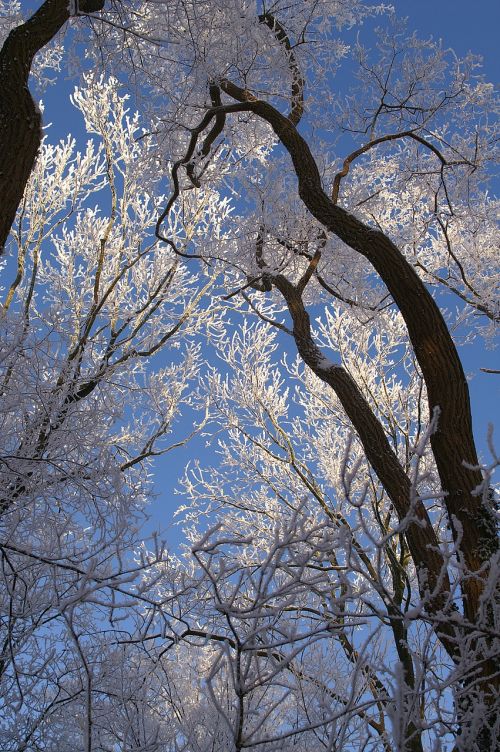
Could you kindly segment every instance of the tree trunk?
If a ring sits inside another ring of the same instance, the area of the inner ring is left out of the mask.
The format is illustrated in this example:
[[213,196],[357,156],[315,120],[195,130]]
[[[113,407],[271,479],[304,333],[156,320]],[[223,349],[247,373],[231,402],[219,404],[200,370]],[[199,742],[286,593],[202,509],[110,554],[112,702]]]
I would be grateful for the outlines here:
[[485,564],[498,548],[496,524],[492,514],[482,503],[482,497],[474,493],[483,481],[481,471],[473,467],[479,464],[473,436],[469,392],[463,368],[449,331],[437,305],[414,269],[387,235],[370,227],[332,201],[323,189],[318,168],[308,145],[291,121],[266,102],[257,99],[249,92],[224,79],[220,85],[226,93],[241,103],[241,109],[253,112],[269,123],[289,153],[298,179],[298,192],[307,209],[325,228],[367,259],[379,274],[404,318],[408,333],[427,388],[430,416],[437,409],[439,417],[437,429],[431,437],[431,444],[443,491],[449,526],[469,576],[464,579],[464,612],[470,622],[474,623],[481,609],[481,596],[484,586]]
[[[28,79],[35,54],[51,41],[70,16],[68,0],[46,0],[36,13],[27,21],[11,31],[0,52],[0,249],[2,253],[37,155],[41,140],[41,115],[28,88]],[[79,0],[78,11],[82,13],[94,12],[103,9],[104,0]]]

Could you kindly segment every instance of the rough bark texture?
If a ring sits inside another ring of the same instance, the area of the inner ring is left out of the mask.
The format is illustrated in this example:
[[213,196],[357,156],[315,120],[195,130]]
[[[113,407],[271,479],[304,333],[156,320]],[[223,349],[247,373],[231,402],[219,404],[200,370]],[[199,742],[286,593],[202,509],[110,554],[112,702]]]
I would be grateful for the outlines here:
[[[306,365],[325,383],[331,387],[339,399],[363,446],[366,456],[391,500],[400,521],[408,520],[407,541],[417,571],[421,596],[428,609],[435,613],[445,610],[449,605],[450,583],[437,538],[423,503],[416,498],[412,504],[411,483],[392,448],[381,424],[354,380],[343,367],[327,363],[312,337],[309,315],[305,309],[299,290],[282,275],[272,277],[274,284],[286,300],[293,322],[293,333],[298,351]],[[437,633],[451,657],[455,657],[457,650],[455,630],[448,624],[443,624]]]
[[[51,41],[69,18],[69,0],[47,0],[28,21],[10,32],[0,52],[0,254],[2,253],[26,185],[37,155],[41,140],[41,116],[28,87],[28,79],[34,55]],[[79,0],[78,12],[87,13],[102,10],[105,0]]]
[[[414,352],[426,384],[430,415],[439,414],[438,426],[431,438],[431,444],[443,491],[447,518],[466,575],[461,582],[466,620],[479,627],[478,637],[466,646],[455,644],[448,625],[444,627],[435,619],[434,628],[448,652],[459,664],[469,658],[462,650],[475,652],[475,672],[464,677],[463,685],[473,704],[484,709],[484,718],[477,738],[478,750],[489,752],[496,748],[492,735],[500,686],[500,670],[498,657],[492,657],[488,640],[481,637],[481,625],[488,625],[488,602],[482,602],[489,558],[498,550],[498,534],[492,511],[483,504],[482,495],[475,493],[482,482],[474,440],[468,387],[460,359],[439,308],[411,265],[387,235],[368,226],[332,201],[323,189],[318,168],[308,145],[292,122],[273,107],[227,80],[222,80],[221,88],[240,103],[242,109],[253,112],[269,123],[290,155],[298,181],[298,192],[307,209],[325,228],[367,259],[383,280],[405,321]],[[292,286],[287,291],[282,283],[282,292],[288,301],[294,324],[294,334],[299,352],[306,363],[336,391],[363,444],[367,456],[400,515],[407,485],[385,446],[387,442],[383,429],[367,403],[363,405],[356,385],[343,369],[323,368],[312,350],[307,312],[300,310],[299,299],[294,299]],[[420,531],[427,529],[415,525],[407,530],[407,539],[416,568],[432,548]],[[439,562],[428,560],[428,571],[431,578]],[[431,617],[438,617],[439,600],[430,607]],[[225,112],[235,111],[230,104]],[[470,722],[464,719],[464,729]]]
[[448,521],[455,541],[468,571],[477,574],[464,580],[465,614],[473,624],[480,610],[484,579],[484,564],[499,546],[495,526],[491,515],[474,492],[482,482],[481,472],[466,465],[479,465],[473,436],[469,394],[464,371],[453,341],[438,307],[411,265],[391,240],[382,232],[372,228],[334,203],[323,189],[318,168],[309,147],[290,120],[266,102],[255,99],[249,92],[225,80],[220,83],[225,92],[268,122],[290,154],[298,180],[299,195],[310,212],[324,227],[366,258],[380,275],[404,318],[412,345],[426,384],[430,415],[439,410],[438,427],[430,440],[445,498]]

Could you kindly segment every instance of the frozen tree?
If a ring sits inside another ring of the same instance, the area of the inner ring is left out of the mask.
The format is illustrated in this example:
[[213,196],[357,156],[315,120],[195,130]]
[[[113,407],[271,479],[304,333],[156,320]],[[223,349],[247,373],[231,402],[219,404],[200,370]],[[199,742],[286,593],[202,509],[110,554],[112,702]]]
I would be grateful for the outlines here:
[[[212,467],[193,466],[185,477],[185,492],[192,502],[183,510],[190,524],[196,555],[210,555],[210,577],[218,584],[217,599],[226,594],[225,577],[244,583],[246,577],[268,589],[258,612],[246,589],[241,588],[248,612],[226,595],[225,611],[245,630],[252,624],[251,640],[259,639],[271,616],[283,650],[299,648],[300,658],[292,678],[285,660],[277,667],[287,675],[268,680],[283,686],[299,675],[301,685],[292,695],[305,698],[302,712],[282,738],[276,721],[268,729],[259,727],[259,744],[267,741],[270,749],[279,748],[292,730],[310,747],[312,708],[319,685],[323,686],[321,713],[315,717],[314,732],[326,748],[353,749],[447,749],[456,731],[457,705],[470,699],[470,672],[475,673],[485,651],[494,662],[498,639],[487,615],[481,627],[469,625],[459,613],[461,573],[457,567],[456,550],[439,503],[439,481],[428,442],[433,427],[409,420],[423,396],[421,378],[416,378],[402,322],[388,311],[376,327],[362,333],[348,313],[329,319],[322,329],[323,336],[340,340],[345,365],[362,382],[390,427],[389,438],[411,482],[410,505],[415,509],[422,497],[430,508],[442,555],[441,579],[447,580],[448,594],[428,586],[424,596],[406,533],[416,515],[412,510],[402,521],[367,461],[361,442],[354,438],[338,397],[297,361],[290,366],[286,382],[276,360],[277,336],[264,327],[250,327],[221,345],[225,359],[234,366],[228,379],[214,374],[208,385],[217,408],[219,425],[225,426],[227,437],[219,440],[220,462]],[[221,525],[206,542],[196,543],[205,516]],[[443,631],[453,624],[461,655],[449,655]],[[405,369],[396,380],[390,366],[395,346]],[[481,721],[467,717],[475,731],[464,733],[458,748],[467,748]],[[304,647],[299,632],[309,621],[312,636]],[[254,668],[252,682],[262,682],[266,671]],[[223,548],[238,545],[244,552],[239,557]],[[223,570],[215,567],[215,554],[225,557]],[[495,589],[496,575],[492,571],[487,587]],[[274,561],[276,537],[280,540],[278,562]],[[252,723],[260,716],[247,705]],[[480,630],[484,636],[480,649],[475,640]],[[292,398],[290,377],[296,385]]]
[[[199,334],[216,325],[210,298],[201,306],[213,283],[212,276],[187,273],[169,248],[159,248],[153,230],[161,199],[147,183],[148,147],[136,139],[139,129],[138,117],[127,112],[126,99],[117,95],[113,80],[76,89],[72,101],[83,112],[91,139],[82,154],[71,137],[53,146],[44,140],[11,233],[18,264],[3,271],[10,282],[4,289],[1,313],[1,576],[2,586],[0,666],[3,710],[2,749],[34,749],[50,738],[60,750],[64,739],[55,720],[69,702],[83,707],[80,727],[68,729],[68,746],[78,733],[92,741],[95,724],[92,698],[109,679],[105,645],[115,643],[123,620],[134,621],[134,612],[153,602],[142,594],[141,576],[164,556],[159,542],[151,555],[137,553],[151,486],[149,470],[151,459],[187,441],[203,419],[203,412],[185,432],[174,427],[182,409],[196,409],[195,387],[200,367]],[[172,232],[181,238],[197,232],[214,233],[225,214],[214,193],[200,191],[185,202],[182,212],[172,216]],[[163,353],[162,364],[150,363],[156,353]]]
[[[343,0],[296,3],[170,2],[66,3],[48,0],[23,24],[16,4],[4,5],[0,142],[12,158],[2,173],[2,246],[10,230],[18,267],[6,288],[3,314],[4,488],[5,668],[9,748],[52,748],[172,750],[292,749],[495,750],[498,736],[498,545],[492,476],[497,460],[482,468],[475,445],[467,382],[457,349],[461,339],[492,338],[499,319],[494,201],[488,188],[497,155],[494,88],[480,77],[476,57],[461,60],[432,40],[420,40],[390,16],[374,50],[343,42],[342,30],[386,9]],[[148,492],[147,460],[170,446],[164,439],[180,406],[206,403],[221,452],[212,469],[193,463],[184,483],[190,552],[174,562],[157,546],[141,548],[134,528]],[[71,139],[51,148],[40,136],[40,116],[26,85],[35,53],[44,49],[41,65],[58,67],[64,44],[59,34],[70,17],[80,63],[90,69],[72,98],[101,144],[78,154]],[[193,389],[208,350],[193,343],[208,333],[220,360]],[[351,92],[336,90],[335,71],[347,59],[359,81]],[[162,372],[153,370],[148,358],[170,346],[185,348]],[[203,293],[215,290],[228,310],[224,332]],[[128,88],[142,119],[125,113],[120,88]],[[105,190],[110,208],[103,213],[92,204]],[[442,311],[451,294],[459,307],[457,313]],[[64,723],[68,711],[81,726]]]
[[[338,171],[332,146],[317,136],[335,117],[320,111],[330,85],[323,58],[320,72],[307,57],[307,34],[323,30],[321,10],[308,27],[301,12],[287,8],[278,16],[274,9],[259,16],[260,30],[246,33],[251,42],[238,54],[238,64],[224,60],[217,71],[208,53],[210,106],[191,130],[186,150],[172,168],[174,191],[158,223],[157,236],[174,246],[161,224],[182,193],[181,174],[195,186],[201,182],[221,138],[241,157],[225,179],[246,196],[235,242],[226,249],[225,262],[241,272],[229,299],[241,293],[254,312],[292,337],[303,362],[336,395],[357,435],[366,458],[399,521],[416,575],[422,605],[444,650],[457,668],[468,699],[457,703],[460,729],[457,742],[466,748],[473,738],[480,748],[489,749],[495,744],[498,689],[495,634],[497,534],[490,487],[479,467],[474,441],[467,383],[454,341],[425,280],[441,283],[494,322],[499,319],[490,276],[473,273],[485,237],[491,244],[491,225],[487,219],[472,236],[458,229],[464,223],[477,228],[476,205],[480,214],[490,202],[483,190],[495,155],[495,126],[477,116],[478,108],[491,106],[492,88],[473,78],[474,60],[456,61],[434,43],[404,38],[397,27],[381,37],[377,60],[358,48],[363,96],[349,101],[340,115],[342,126],[359,135],[362,144],[348,155]],[[360,381],[344,356],[333,362],[327,352],[349,350],[348,344],[324,329],[324,347],[312,331],[307,307],[316,305],[323,290],[340,305],[357,310],[358,326],[367,314],[380,319],[382,305],[395,309],[406,334],[412,366],[421,379],[412,418],[419,420],[426,411],[434,481],[430,491],[412,475],[396,452],[397,421],[390,421],[364,372]],[[281,297],[289,312],[290,324],[276,319],[262,301],[265,294]],[[437,500],[442,522],[451,532],[451,542],[426,502],[428,493]],[[285,70],[288,74],[289,109],[272,92],[286,90]],[[463,603],[457,606],[454,566],[458,567]],[[448,609],[464,608],[459,627]],[[403,653],[407,638],[402,632],[395,642]],[[345,201],[340,205],[346,177],[350,177]],[[306,125],[298,129],[306,117],[313,127],[310,136]],[[269,71],[284,79],[280,87]],[[277,138],[284,149],[271,150]],[[258,150],[249,152],[252,137]],[[242,11],[243,24],[252,22]],[[243,154],[243,133],[248,153]],[[448,546],[454,551],[450,565]],[[391,187],[386,191],[388,169]],[[411,737],[404,743],[418,745]]]

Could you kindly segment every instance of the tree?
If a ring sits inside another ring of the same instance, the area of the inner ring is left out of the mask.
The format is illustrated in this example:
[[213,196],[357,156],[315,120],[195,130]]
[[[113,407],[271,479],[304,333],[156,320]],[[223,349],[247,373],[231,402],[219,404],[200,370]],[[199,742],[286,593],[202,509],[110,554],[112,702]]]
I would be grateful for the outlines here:
[[[468,201],[479,189],[475,173],[483,167],[487,152],[477,162],[466,147],[468,133],[449,139],[442,124],[450,98],[461,114],[477,104],[478,98],[489,94],[482,84],[473,91],[463,68],[454,69],[445,96],[427,76],[444,64],[444,55],[433,45],[408,44],[417,57],[410,63],[395,39],[382,39],[382,61],[372,65],[360,49],[360,60],[377,97],[365,104],[361,117],[347,113],[369,139],[345,159],[342,170],[333,176],[331,196],[326,192],[317,162],[306,139],[296,129],[304,111],[303,85],[306,80],[283,23],[267,12],[259,20],[271,30],[282,49],[291,78],[290,107],[286,116],[263,96],[255,96],[251,89],[270,90],[257,66],[250,63],[238,83],[220,76],[211,87],[212,106],[191,133],[188,149],[172,170],[175,191],[158,224],[158,238],[169,240],[161,231],[161,221],[178,197],[179,172],[183,166],[191,180],[199,162],[209,156],[213,141],[224,129],[227,116],[248,112],[269,125],[289,154],[300,200],[317,223],[307,222],[308,230],[299,237],[288,226],[288,215],[276,222],[269,205],[274,203],[271,191],[261,191],[261,204],[253,218],[255,263],[247,272],[247,285],[266,293],[276,289],[284,298],[293,324],[287,331],[293,337],[301,358],[336,394],[359,437],[368,460],[405,528],[406,541],[419,579],[421,596],[430,614],[436,616],[435,631],[451,658],[459,663],[464,659],[454,625],[440,618],[452,588],[438,537],[424,504],[394,452],[383,424],[347,369],[329,361],[315,343],[302,296],[315,275],[322,287],[335,295],[335,286],[324,280],[320,262],[328,252],[329,233],[368,261],[377,273],[405,322],[416,365],[422,373],[431,424],[430,441],[447,519],[460,565],[469,574],[462,582],[465,618],[471,628],[490,623],[490,559],[499,553],[493,512],[475,450],[466,379],[453,341],[436,303],[415,269],[385,231],[383,218],[375,214],[376,228],[337,204],[340,185],[354,160],[383,144],[408,140],[411,145],[402,152],[407,174],[415,178],[422,169],[431,175],[431,207],[415,221],[441,227],[452,260],[461,268],[450,239],[448,216],[456,214],[455,191],[467,190]],[[496,666],[490,646],[481,638],[483,680],[478,681],[483,700],[496,709]],[[478,741],[488,749],[492,743],[487,720]],[[489,139],[489,127],[477,140]],[[471,286],[464,271],[463,280],[473,295]]]
[[[144,733],[139,742],[133,721],[124,736],[94,722],[97,703],[88,687],[99,682],[78,634],[63,608],[66,638],[74,642],[88,690],[83,706],[87,749],[104,748],[114,733],[122,747],[216,749],[318,744],[327,748],[431,749],[440,743],[460,749],[494,750],[498,729],[498,542],[489,468],[481,469],[474,440],[467,382],[451,332],[431,292],[446,289],[460,300],[460,317],[472,337],[478,313],[491,330],[498,318],[492,255],[495,203],[484,188],[495,156],[495,126],[486,114],[495,101],[493,88],[475,76],[476,59],[457,60],[436,43],[407,36],[397,23],[380,35],[377,52],[354,48],[362,93],[333,102],[332,74],[347,51],[335,40],[336,28],[360,22],[374,9],[326,1],[294,7],[278,2],[270,8],[237,3],[118,4],[91,18],[96,41],[85,45],[92,61],[105,61],[108,78],[87,77],[88,94],[78,91],[75,100],[87,114],[87,129],[103,138],[103,153],[89,152],[68,169],[65,199],[43,162],[61,176],[71,156],[70,142],[54,152],[43,146],[32,179],[37,198],[27,188],[13,237],[18,249],[18,271],[7,295],[5,395],[9,401],[8,491],[3,501],[4,518],[17,520],[18,508],[38,508],[41,484],[54,489],[49,505],[74,519],[71,484],[78,483],[77,517],[88,504],[111,529],[103,537],[114,542],[143,495],[133,478],[171,425],[171,414],[158,416],[151,433],[148,417],[113,435],[113,416],[127,413],[129,396],[138,389],[154,405],[166,384],[178,395],[196,372],[197,349],[144,389],[139,383],[150,373],[141,363],[189,326],[198,335],[213,314],[193,288],[193,269],[210,270],[210,287],[219,277],[230,329],[239,315],[258,317],[262,326],[213,341],[234,375],[231,389],[216,372],[205,382],[214,422],[230,436],[221,446],[223,464],[208,477],[200,471],[187,483],[194,516],[216,514],[224,535],[193,529],[194,561],[178,562],[182,587],[165,574],[162,554],[149,555],[140,594],[164,580],[162,597],[149,596],[144,612],[129,617],[136,626],[106,643],[126,676],[138,664],[144,680],[133,700],[104,691],[118,714],[133,705]],[[8,128],[2,142],[26,156],[12,163],[5,185],[5,238],[39,149],[39,118],[25,84],[33,56],[69,19],[69,9],[47,1],[31,19],[11,32],[2,50],[10,112],[23,100],[23,127]],[[176,650],[200,681],[190,712],[168,658]],[[146,129],[138,137],[136,120],[126,120],[115,91],[126,72]],[[281,376],[272,363],[273,327],[302,359]],[[110,187],[111,211],[107,222],[88,209],[87,198],[104,183]],[[134,501],[117,521],[95,499],[119,499],[123,477]],[[51,229],[57,260],[40,268],[38,254]],[[62,733],[52,699],[41,724]],[[9,568],[5,588],[12,601],[21,564]],[[290,413],[289,380],[299,381],[298,414]],[[51,537],[38,561],[56,568]],[[32,294],[38,282],[50,305],[47,313]],[[166,199],[159,179],[169,171],[173,190]],[[35,575],[28,591],[40,593],[44,575]],[[333,666],[323,674],[314,667],[319,655]],[[133,657],[135,645],[149,646],[139,665]],[[83,14],[104,9],[101,3],[77,7]],[[77,561],[75,588],[88,577]],[[81,212],[70,230],[68,219],[81,201]],[[66,696],[75,708],[84,690]],[[345,134],[338,148],[329,133]],[[19,637],[22,661],[28,648]],[[69,521],[58,532],[66,539]]]
[[[148,189],[140,170],[149,160],[148,146],[137,142],[138,116],[128,117],[124,98],[117,95],[114,80],[74,90],[73,101],[85,116],[88,131],[98,138],[81,154],[70,137],[55,146],[43,142],[11,234],[17,253],[17,264],[4,295],[1,318],[2,479],[1,514],[2,605],[1,680],[4,714],[2,745],[3,749],[32,749],[51,740],[61,750],[61,726],[53,720],[71,704],[84,706],[87,693],[105,694],[100,687],[109,680],[102,655],[121,632],[121,620],[140,619],[140,608],[150,603],[141,580],[164,555],[159,542],[153,552],[136,559],[150,486],[147,468],[152,458],[183,444],[198,427],[169,438],[181,409],[197,402],[193,392],[201,364],[195,335],[215,323],[211,305],[199,309],[199,302],[212,286],[212,279],[187,276],[169,249],[160,249],[150,231],[158,211],[158,198]],[[172,219],[172,230],[178,233],[215,232],[222,212],[210,219],[216,196],[202,192],[184,204],[183,213]],[[89,703],[79,729],[84,738],[91,738],[95,724]],[[109,204],[108,218],[89,206],[90,199]],[[153,369],[145,363],[162,351],[164,364]],[[67,744],[72,745],[76,729],[70,728]]]
[[[367,464],[361,443],[354,439],[340,402],[324,383],[296,362],[289,371],[297,386],[292,401],[272,352],[277,347],[276,336],[263,326],[251,328],[222,346],[225,359],[233,364],[234,372],[228,381],[215,375],[209,386],[218,407],[218,424],[227,428],[227,439],[220,443],[221,460],[215,467],[194,469],[186,476],[185,487],[191,502],[185,513],[194,526],[193,541],[200,537],[200,511],[221,525],[200,547],[225,561],[220,573],[211,560],[210,574],[216,579],[219,599],[225,583],[249,577],[254,588],[266,588],[257,609],[246,588],[238,589],[247,609],[227,597],[225,610],[239,630],[245,630],[244,649],[256,651],[251,639],[269,647],[262,661],[279,648],[284,657],[267,683],[289,686],[298,677],[300,685],[292,696],[304,703],[301,713],[295,712],[294,744],[310,744],[312,718],[326,748],[339,733],[339,749],[361,749],[365,743],[377,748],[425,749],[442,744],[445,749],[456,722],[449,690],[453,686],[457,703],[464,702],[468,674],[473,668],[474,633],[465,627],[461,637],[463,661],[452,662],[435,638],[445,618],[458,625],[457,599],[459,584],[453,565],[453,548],[442,512],[435,519],[453,584],[441,612],[430,616],[431,591],[422,599],[404,532],[411,518],[401,524],[390,501]],[[400,317],[387,312],[370,332],[346,311],[325,321],[321,334],[341,344],[345,366],[361,380],[393,429],[398,453],[414,488],[425,489],[428,500],[436,494],[437,480],[429,445],[429,430],[407,421],[421,397],[422,383],[414,374],[411,353]],[[388,367],[388,351],[404,343],[406,378],[394,379]],[[286,744],[276,721],[260,732],[269,743]],[[252,683],[263,682],[267,672],[261,668],[251,673]],[[300,656],[291,669],[284,658],[298,648]],[[307,622],[314,639],[300,643]],[[271,621],[276,631],[269,637],[261,623]],[[324,686],[317,714],[313,713],[320,685]],[[254,728],[259,715],[249,708],[249,720]],[[248,635],[249,627],[260,617],[261,625]],[[469,714],[467,723],[478,732],[477,722]],[[458,744],[473,744],[468,732]],[[327,656],[318,671],[317,655]],[[218,635],[228,635],[220,625]],[[428,667],[436,669],[431,680]]]

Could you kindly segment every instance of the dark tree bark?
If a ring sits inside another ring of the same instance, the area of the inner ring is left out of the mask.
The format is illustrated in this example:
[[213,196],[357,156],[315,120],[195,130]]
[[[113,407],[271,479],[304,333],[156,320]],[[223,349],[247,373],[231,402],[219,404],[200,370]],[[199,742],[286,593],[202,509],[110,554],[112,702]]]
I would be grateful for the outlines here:
[[[437,428],[431,437],[431,445],[443,491],[447,518],[465,574],[461,582],[465,617],[471,628],[488,626],[489,601],[484,603],[484,586],[490,558],[498,551],[498,535],[494,515],[478,491],[483,482],[473,436],[469,392],[461,361],[440,310],[414,269],[386,234],[369,226],[336,204],[324,191],[317,165],[308,145],[296,128],[296,121],[283,115],[271,105],[227,80],[222,80],[219,86],[238,103],[212,108],[198,128],[193,130],[188,153],[194,151],[196,140],[214,117],[240,111],[252,112],[268,122],[290,155],[298,181],[298,193],[307,209],[325,228],[367,259],[382,279],[404,318],[412,346],[426,385],[430,415],[438,417]],[[311,337],[309,318],[302,304],[300,284],[295,286],[281,275],[267,275],[263,272],[264,287],[276,286],[285,298],[293,320],[293,333],[299,353],[312,370],[336,392],[363,445],[368,459],[401,517],[410,506],[410,483],[388,443],[382,427],[355,383],[343,368],[327,366]],[[462,681],[464,688],[484,710],[477,743],[481,752],[490,752],[493,748],[492,731],[500,680],[499,660],[491,656],[488,639],[480,636],[465,648],[475,653],[475,670]],[[405,534],[417,570],[427,569],[430,584],[437,581],[441,555],[435,546],[437,541],[423,506],[414,511],[425,526],[410,525]],[[443,624],[440,605],[444,600],[448,579],[443,566],[441,588],[433,603],[427,599],[430,617],[436,616],[434,628],[444,647],[459,665],[469,657],[462,653],[463,633]]]
[[[10,32],[0,52],[0,255],[4,247],[40,146],[41,138],[41,115],[29,90],[28,79],[35,54],[51,41],[70,17],[68,0],[46,0],[36,13],[28,20]],[[77,4],[78,13],[84,14],[102,10],[105,0],[80,0]]]
[[[421,597],[432,612],[445,611],[449,606],[450,591],[451,587],[445,564],[439,548],[439,542],[424,505],[418,498],[411,504],[412,493],[410,481],[390,444],[383,427],[356,383],[344,367],[328,363],[315,343],[312,336],[309,316],[303,304],[299,285],[293,285],[283,275],[274,275],[272,279],[274,285],[284,297],[293,320],[293,334],[297,349],[304,363],[325,383],[335,392],[361,441],[368,461],[377,475],[393,504],[400,521],[408,520],[406,538],[417,572]],[[445,622],[435,631],[452,659],[457,655],[456,635],[453,625]]]
[[483,481],[481,471],[473,468],[479,464],[473,436],[469,392],[461,361],[440,310],[414,269],[395,245],[384,233],[365,224],[361,220],[335,204],[323,189],[318,168],[308,145],[291,121],[266,102],[257,99],[249,92],[225,80],[221,85],[225,92],[240,102],[242,108],[253,112],[269,123],[289,153],[298,179],[299,195],[309,211],[324,227],[369,261],[382,279],[404,318],[415,354],[426,384],[430,415],[437,411],[439,417],[437,429],[431,437],[431,444],[445,498],[448,521],[464,563],[471,576],[464,582],[464,607],[467,618],[474,624],[479,611],[484,579],[484,564],[498,548],[498,538],[492,514],[483,505],[481,496],[474,493]]

